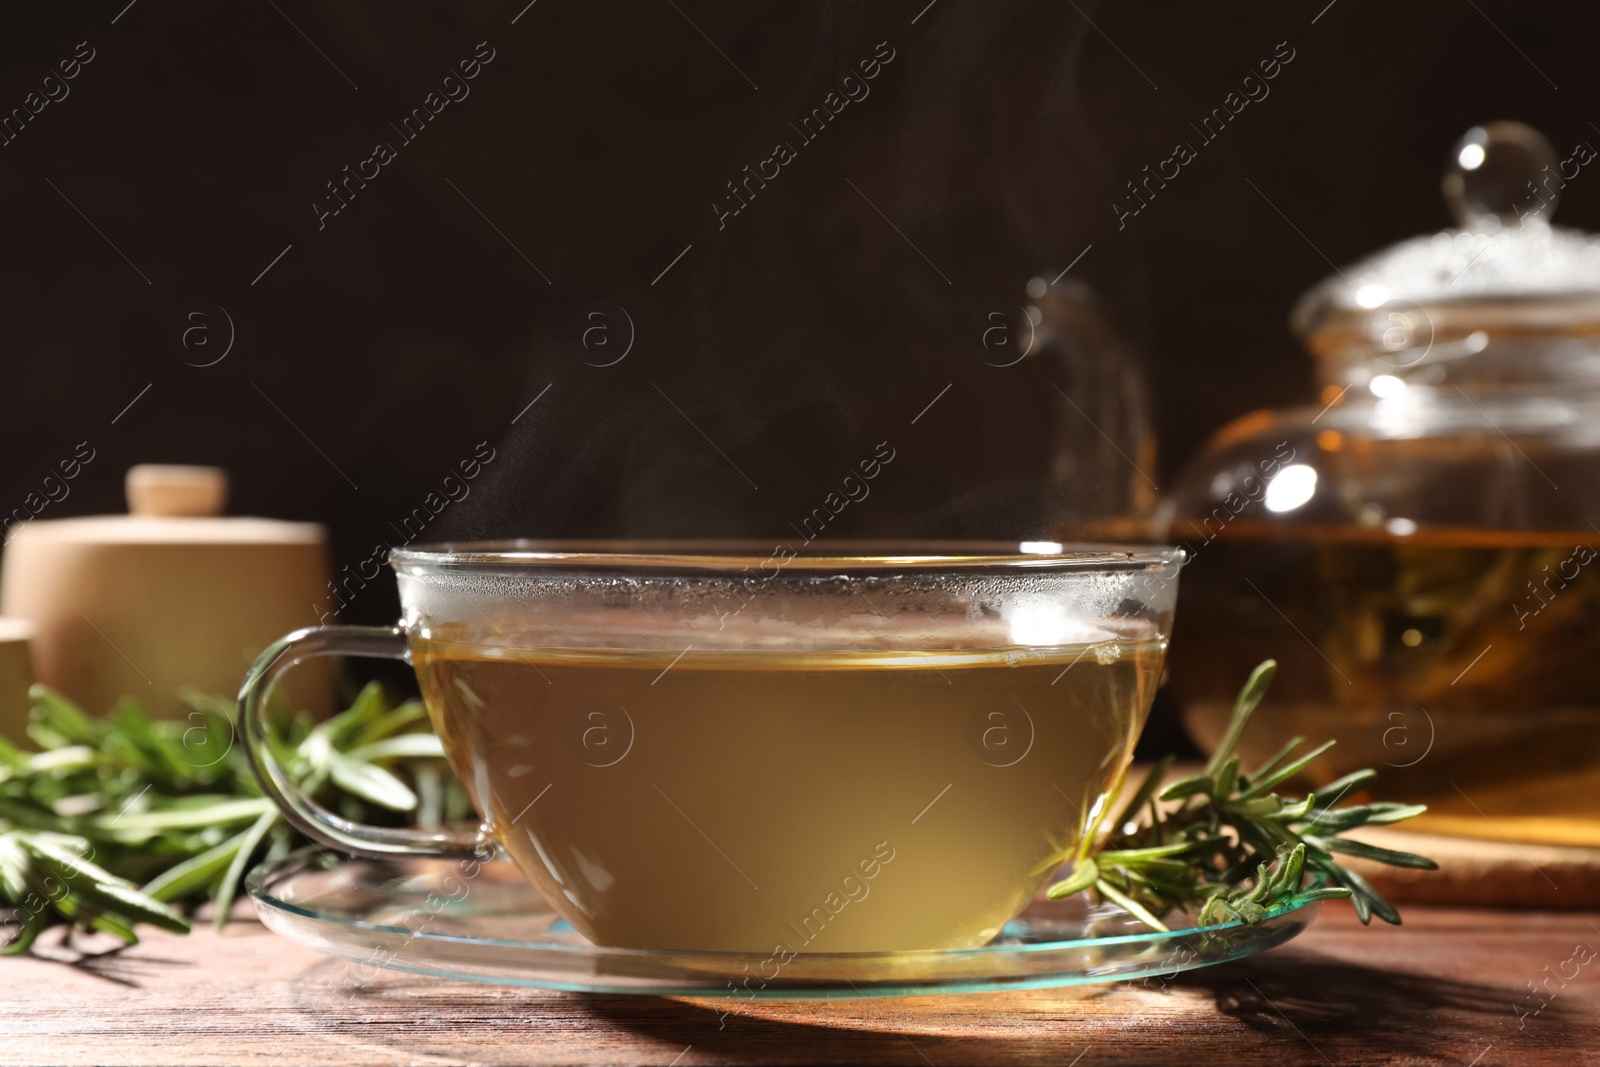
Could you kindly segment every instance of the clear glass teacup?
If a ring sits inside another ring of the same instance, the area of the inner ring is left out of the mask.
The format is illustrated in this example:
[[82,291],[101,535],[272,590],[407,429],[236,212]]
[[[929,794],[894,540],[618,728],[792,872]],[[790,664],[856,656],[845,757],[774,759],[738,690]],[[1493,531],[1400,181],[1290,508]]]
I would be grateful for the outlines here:
[[[988,942],[1093,835],[1125,772],[1162,671],[1182,551],[1169,548],[990,544],[932,545],[833,542],[798,552],[784,545],[512,542],[395,550],[403,620],[398,628],[336,626],[297,631],[267,650],[254,664],[239,697],[246,747],[264,790],[301,831],[335,848],[362,855],[485,856],[502,849],[552,907],[595,944],[642,949],[817,952],[895,951],[975,946]],[[387,656],[412,663],[434,726],[484,825],[476,832],[381,828],[349,822],[294,790],[266,744],[266,696],[277,676],[315,655]]]

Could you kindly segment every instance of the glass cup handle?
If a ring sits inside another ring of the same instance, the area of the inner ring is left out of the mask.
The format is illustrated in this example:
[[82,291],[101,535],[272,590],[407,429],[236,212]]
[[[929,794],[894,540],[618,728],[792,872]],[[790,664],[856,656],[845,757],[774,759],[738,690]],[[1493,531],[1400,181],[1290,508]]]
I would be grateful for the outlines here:
[[379,827],[343,819],[306,796],[287,777],[269,743],[266,701],[274,682],[293,667],[313,656],[339,655],[396,659],[411,662],[405,632],[395,627],[330,626],[303,629],[285,636],[262,652],[250,668],[239,694],[239,722],[244,751],[261,788],[292,825],[314,840],[357,856],[382,857],[402,854],[484,860],[493,857],[493,842],[487,832],[435,831]]

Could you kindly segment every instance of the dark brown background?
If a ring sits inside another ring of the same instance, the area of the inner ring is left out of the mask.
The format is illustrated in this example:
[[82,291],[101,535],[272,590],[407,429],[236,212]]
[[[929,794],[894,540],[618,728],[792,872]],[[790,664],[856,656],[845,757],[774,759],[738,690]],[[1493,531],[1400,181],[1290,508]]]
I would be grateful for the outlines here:
[[[1150,363],[1165,482],[1212,429],[1248,409],[1312,399],[1309,367],[1283,326],[1292,299],[1339,263],[1447,222],[1437,181],[1452,142],[1476,121],[1516,117],[1543,129],[1564,156],[1579,139],[1596,143],[1595,17],[1579,5],[1372,2],[1069,4],[936,2],[759,6],[714,0],[338,5],[262,0],[225,4],[114,1],[0,11],[0,111],[15,107],[82,40],[97,56],[0,156],[1,395],[0,511],[12,508],[85,439],[98,456],[47,517],[121,509],[123,469],[137,461],[217,463],[234,472],[232,511],[328,522],[339,566],[364,560],[481,440],[499,449],[488,474],[429,534],[783,534],[883,439],[897,448],[897,463],[831,533],[1034,535],[1045,423],[1059,414],[1033,384],[982,363],[966,338],[973,312],[1082,256],[1071,276],[1094,285]],[[710,202],[882,40],[897,58],[721,233]],[[1110,203],[1145,164],[1157,162],[1284,40],[1296,56],[1214,143],[1119,233]],[[343,166],[361,161],[482,40],[496,59],[323,231],[310,204]],[[608,369],[582,364],[570,344],[573,311],[594,298],[625,306],[638,332],[629,358]],[[173,313],[195,299],[226,307],[237,332],[231,353],[213,367],[187,367],[166,337]],[[1557,221],[1600,227],[1600,179],[1583,172],[1569,187]],[[346,621],[392,618],[387,589],[357,597]],[[909,420],[949,382],[953,388],[913,427]]]

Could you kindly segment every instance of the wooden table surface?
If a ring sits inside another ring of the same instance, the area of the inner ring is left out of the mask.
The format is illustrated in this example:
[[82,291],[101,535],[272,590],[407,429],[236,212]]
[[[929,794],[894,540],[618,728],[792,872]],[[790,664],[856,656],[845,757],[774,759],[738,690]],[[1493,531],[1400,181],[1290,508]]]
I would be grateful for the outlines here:
[[1406,927],[1363,929],[1344,905],[1334,905],[1299,939],[1260,957],[1171,979],[1072,990],[828,1003],[738,1004],[558,993],[453,982],[388,972],[361,984],[353,967],[280,939],[251,920],[233,922],[220,936],[207,926],[186,937],[156,933],[131,950],[95,956],[76,955],[51,931],[35,957],[0,959],[0,1064],[237,1064],[278,1067],[306,1064],[802,1064],[823,1063],[944,1065],[1022,1062],[1087,1067],[1109,1064],[1600,1064],[1600,913],[1510,913],[1411,906]]

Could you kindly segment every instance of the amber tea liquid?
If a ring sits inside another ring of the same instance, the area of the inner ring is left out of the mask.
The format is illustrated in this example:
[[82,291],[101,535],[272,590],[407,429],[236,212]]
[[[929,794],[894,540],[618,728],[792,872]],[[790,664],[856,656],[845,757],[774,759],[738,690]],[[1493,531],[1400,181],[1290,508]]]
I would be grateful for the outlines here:
[[840,952],[973,946],[991,939],[1038,889],[1124,772],[1156,682],[1162,649],[1152,643],[1106,641],[1041,650],[736,651],[517,650],[413,638],[414,662],[428,706],[460,778],[514,862],[577,929],[599,944],[657,949]]
[[1600,555],[1600,533],[1422,529],[1408,536],[1339,527],[1271,527],[1240,520],[1199,548],[1183,573],[1173,652],[1173,681],[1193,732],[1208,744],[1221,736],[1238,682],[1258,660],[1272,655],[1281,663],[1272,694],[1253,722],[1246,747],[1253,758],[1264,758],[1292,735],[1340,741],[1316,771],[1322,781],[1367,765],[1379,771],[1379,795],[1429,803],[1431,811],[1408,828],[1501,839],[1600,844],[1600,666]]

